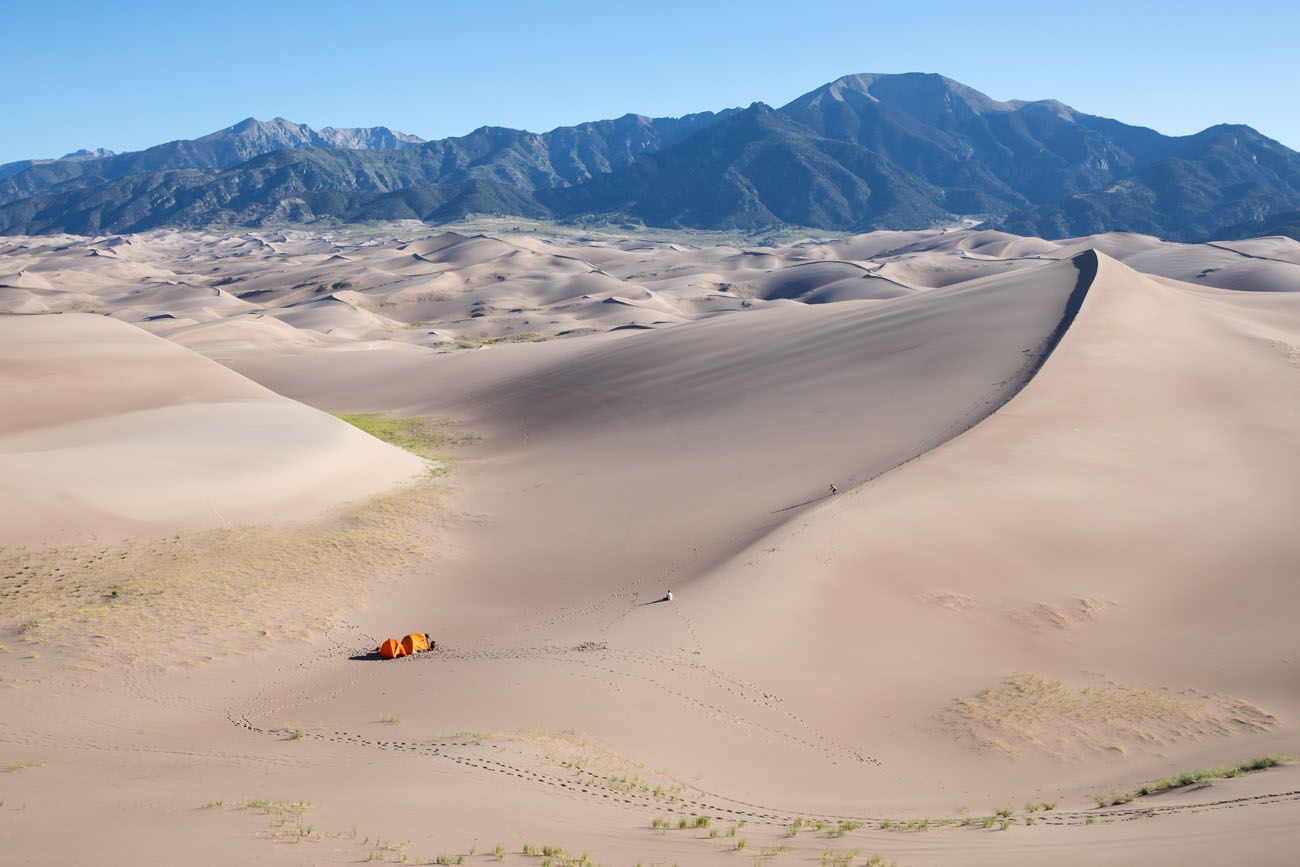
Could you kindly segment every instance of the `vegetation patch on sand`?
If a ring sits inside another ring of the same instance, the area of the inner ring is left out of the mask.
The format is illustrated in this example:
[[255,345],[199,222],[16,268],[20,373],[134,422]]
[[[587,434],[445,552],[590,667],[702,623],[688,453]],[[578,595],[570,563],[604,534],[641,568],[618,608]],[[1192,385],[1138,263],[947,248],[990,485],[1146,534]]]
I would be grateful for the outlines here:
[[[239,526],[103,545],[0,549],[0,629],[31,643],[63,640],[70,632],[81,637],[77,658],[70,666],[95,670],[103,660],[164,666],[196,662],[230,653],[254,652],[292,635],[307,640],[329,628],[355,598],[357,586],[392,577],[435,556],[438,529],[445,514],[443,486],[431,479],[371,499],[306,524]],[[477,438],[451,429],[450,423],[436,419],[357,414],[343,419],[386,441],[438,462],[434,475],[444,474],[450,463],[446,451]],[[196,640],[177,642],[172,639],[181,632]]]
[[1011,676],[1001,685],[953,702],[939,717],[958,740],[976,748],[1016,756],[1035,750],[1068,760],[1078,760],[1097,753],[1127,752],[1130,747],[1174,742],[1180,739],[1262,731],[1277,726],[1278,718],[1235,698],[1189,690],[1177,692],[1144,690],[1112,682],[1080,687],[1068,686],[1059,681],[1024,673]]
[[1115,806],[1125,804],[1139,798],[1193,785],[1210,785],[1214,780],[1228,779],[1294,762],[1292,757],[1280,755],[1266,755],[1236,765],[1205,768],[1159,779],[1145,784],[1130,792],[1094,796],[1098,806]]
[[517,333],[488,338],[481,338],[459,337],[454,339],[454,345],[459,349],[471,349],[498,344],[509,343],[517,343],[540,342],[549,338],[545,335],[534,332]]
[[[0,551],[0,572],[13,576],[0,595],[0,628],[16,631],[27,642],[63,641],[69,633],[79,635],[78,664],[93,666],[98,655],[122,662],[150,661],[159,665],[198,661],[230,651],[260,649],[273,634],[306,636],[329,624],[358,584],[394,574],[435,554],[433,531],[442,513],[442,492],[429,481],[410,488],[384,495],[328,519],[302,527],[233,527],[102,547],[15,549]],[[179,631],[197,640],[175,642]]]
[[26,760],[9,762],[3,770],[7,773],[16,773],[31,768],[44,766],[47,763],[43,760],[38,761]]
[[480,441],[478,435],[457,430],[454,424],[447,419],[425,416],[404,417],[381,413],[340,413],[335,416],[345,422],[380,440],[404,449],[436,463],[435,474],[440,474],[450,462],[448,450]]

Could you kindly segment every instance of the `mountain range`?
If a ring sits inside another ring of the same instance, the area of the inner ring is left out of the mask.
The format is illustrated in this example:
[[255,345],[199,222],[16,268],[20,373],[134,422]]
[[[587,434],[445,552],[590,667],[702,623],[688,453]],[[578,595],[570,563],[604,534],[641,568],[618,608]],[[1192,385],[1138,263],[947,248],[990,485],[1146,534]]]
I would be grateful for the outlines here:
[[620,117],[537,133],[485,126],[464,136],[428,141],[383,127],[317,130],[279,118],[266,122],[250,119],[198,139],[169,142],[139,152],[80,151],[56,160],[27,160],[0,166],[0,234],[129,232],[167,226],[256,225],[272,221],[415,219],[441,223],[477,213],[573,220],[613,220],[657,226],[755,230],[785,225],[848,231],[919,228],[963,220],[1052,239],[1120,229],[1185,241],[1295,230],[1300,204],[1300,155],[1245,125],[1218,125],[1189,136],[1173,136],[1080,112],[1054,100],[1001,102],[942,75],[847,75],[776,109],[762,103],[677,118]]

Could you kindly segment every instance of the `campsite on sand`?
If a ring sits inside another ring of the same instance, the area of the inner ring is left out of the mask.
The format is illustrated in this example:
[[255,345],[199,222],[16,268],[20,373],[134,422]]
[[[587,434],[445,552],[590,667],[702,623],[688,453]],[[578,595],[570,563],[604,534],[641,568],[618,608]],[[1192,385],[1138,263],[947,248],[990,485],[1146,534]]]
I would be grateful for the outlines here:
[[1289,863],[1300,843],[1300,582],[1300,243],[1283,237],[1189,245],[1121,232],[1057,241],[975,230],[884,232],[757,245],[680,233],[583,232],[504,222],[433,234],[424,225],[0,238],[0,854],[2,864],[901,864]]

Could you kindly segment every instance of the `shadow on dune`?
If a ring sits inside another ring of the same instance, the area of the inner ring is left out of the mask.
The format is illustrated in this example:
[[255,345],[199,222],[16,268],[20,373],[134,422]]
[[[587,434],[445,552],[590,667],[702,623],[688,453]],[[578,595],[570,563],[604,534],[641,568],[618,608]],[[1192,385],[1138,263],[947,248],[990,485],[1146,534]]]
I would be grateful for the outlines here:
[[826,499],[835,495],[829,494],[826,494],[816,497],[788,506],[773,511],[769,514],[778,514],[796,509],[813,504],[823,499]]

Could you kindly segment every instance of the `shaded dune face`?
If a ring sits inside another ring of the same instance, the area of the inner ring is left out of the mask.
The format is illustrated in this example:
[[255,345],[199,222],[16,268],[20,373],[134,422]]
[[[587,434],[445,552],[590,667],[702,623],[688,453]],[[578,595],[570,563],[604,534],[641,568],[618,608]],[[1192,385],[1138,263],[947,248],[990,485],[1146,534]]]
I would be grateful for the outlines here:
[[[851,302],[821,307],[799,306],[698,322],[623,340],[458,399],[478,423],[500,432],[505,470],[483,494],[485,510],[503,523],[528,522],[535,547],[493,553],[504,575],[532,560],[564,565],[565,585],[589,590],[622,576],[658,571],[688,579],[752,539],[822,500],[832,482],[845,491],[917,457],[971,427],[1006,402],[1047,358],[1083,299],[1095,268],[1095,257],[1087,253],[1071,261],[1050,263],[1012,275],[882,302]],[[538,487],[524,481],[537,466],[552,480]],[[585,552],[580,561],[562,555],[576,545]]]

